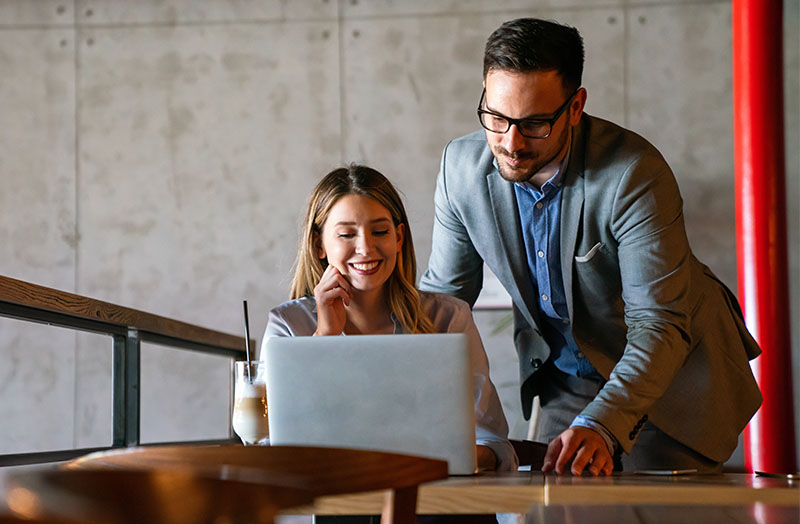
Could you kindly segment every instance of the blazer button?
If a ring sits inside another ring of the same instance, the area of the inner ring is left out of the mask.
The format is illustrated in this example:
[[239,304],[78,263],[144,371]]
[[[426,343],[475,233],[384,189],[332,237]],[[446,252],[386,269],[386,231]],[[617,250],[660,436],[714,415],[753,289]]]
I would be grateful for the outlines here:
[[537,358],[531,358],[530,361],[531,365],[536,369],[539,369],[537,368],[541,367],[542,363],[541,359]]

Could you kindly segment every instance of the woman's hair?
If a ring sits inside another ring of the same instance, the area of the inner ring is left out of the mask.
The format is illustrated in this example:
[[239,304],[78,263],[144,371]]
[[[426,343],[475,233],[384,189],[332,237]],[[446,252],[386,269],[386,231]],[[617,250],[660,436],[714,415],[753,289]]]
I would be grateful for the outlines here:
[[291,292],[292,299],[313,295],[314,290],[327,266],[327,260],[319,258],[317,246],[324,225],[334,204],[343,196],[354,194],[372,198],[388,210],[396,227],[404,223],[405,232],[402,248],[396,259],[396,266],[386,283],[389,308],[406,333],[430,333],[434,331],[432,323],[422,309],[419,293],[415,286],[416,278],[416,262],[411,232],[405,210],[400,196],[388,179],[376,170],[365,166],[351,164],[346,167],[336,169],[327,174],[312,191],[305,216]]

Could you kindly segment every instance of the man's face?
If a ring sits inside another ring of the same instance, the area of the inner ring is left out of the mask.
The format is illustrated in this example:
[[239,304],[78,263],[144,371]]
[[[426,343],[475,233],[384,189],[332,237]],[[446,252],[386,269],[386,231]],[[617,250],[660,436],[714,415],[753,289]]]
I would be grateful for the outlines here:
[[[520,134],[516,125],[512,125],[505,134],[486,131],[487,141],[498,163],[501,176],[505,179],[514,182],[526,181],[558,157],[567,147],[571,128],[579,122],[586,93],[582,88],[574,97],[566,110],[553,125],[550,135],[546,138],[528,138]],[[495,70],[488,73],[484,83],[486,92],[483,109],[508,117],[517,119],[530,118],[550,119],[570,95],[565,92],[560,75],[554,71],[522,73]]]

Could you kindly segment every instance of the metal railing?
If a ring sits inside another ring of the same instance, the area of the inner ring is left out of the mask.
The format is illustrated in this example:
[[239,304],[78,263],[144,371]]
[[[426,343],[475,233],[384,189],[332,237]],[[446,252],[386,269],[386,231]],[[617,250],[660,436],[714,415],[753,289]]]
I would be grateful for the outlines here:
[[[6,277],[0,275],[0,316],[112,336],[113,340],[112,373],[112,446],[28,453],[0,454],[0,466],[31,464],[67,460],[91,452],[140,444],[140,395],[141,343],[145,342],[193,351],[225,356],[242,361],[245,357],[244,343],[240,337],[82,296]],[[232,442],[233,438],[203,442]]]

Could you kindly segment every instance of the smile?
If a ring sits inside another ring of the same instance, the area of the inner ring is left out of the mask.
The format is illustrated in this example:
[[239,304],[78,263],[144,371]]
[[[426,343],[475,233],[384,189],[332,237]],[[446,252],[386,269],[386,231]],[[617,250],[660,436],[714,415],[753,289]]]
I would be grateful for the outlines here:
[[354,263],[348,264],[352,267],[357,271],[361,273],[369,273],[374,272],[379,265],[381,261],[371,261],[369,262],[358,263]]

